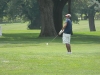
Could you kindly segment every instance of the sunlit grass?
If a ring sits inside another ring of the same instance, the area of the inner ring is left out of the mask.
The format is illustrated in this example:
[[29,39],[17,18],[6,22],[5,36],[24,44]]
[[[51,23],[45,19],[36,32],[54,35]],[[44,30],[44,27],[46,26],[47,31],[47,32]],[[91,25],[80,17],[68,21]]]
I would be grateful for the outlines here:
[[[73,22],[73,31],[76,32],[89,32],[90,31],[89,27],[89,23],[87,19],[87,21],[82,20],[84,21],[79,21],[79,24],[74,24]],[[96,31],[100,31],[100,21],[98,19],[97,21],[96,19],[95,24]]]
[[[13,25],[15,24],[7,25],[2,25],[2,28],[3,36],[0,37],[0,75],[100,75],[100,66],[99,68],[100,62],[100,30],[98,30],[95,32],[91,32],[90,33],[89,28],[85,27],[88,25],[87,22],[88,21],[81,21],[79,25],[74,24],[73,27],[74,35],[72,35],[71,45],[72,47],[72,53],[71,55],[67,54],[66,48],[64,44],[62,44],[62,38],[60,37],[56,38],[55,40],[51,42],[51,40],[55,37],[48,37],[42,38],[38,37],[40,30],[27,30],[27,25],[26,23],[22,24],[16,24],[19,26]],[[97,29],[100,29],[99,21],[97,21]],[[49,45],[45,45],[48,41]]]

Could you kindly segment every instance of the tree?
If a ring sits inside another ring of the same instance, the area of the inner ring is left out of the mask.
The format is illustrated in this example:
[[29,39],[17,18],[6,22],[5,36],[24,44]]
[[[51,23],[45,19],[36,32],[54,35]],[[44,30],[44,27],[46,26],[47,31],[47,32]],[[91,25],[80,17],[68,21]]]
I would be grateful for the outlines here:
[[13,20],[17,18],[15,17],[19,17],[25,21],[29,21],[28,29],[29,27],[29,29],[40,28],[40,23],[38,22],[40,15],[38,6],[37,1],[38,0],[11,0],[8,4],[8,9],[6,10],[7,14],[7,18],[9,15],[10,21],[12,19]]
[[16,17],[21,16],[22,11],[20,9],[20,5],[21,1],[17,0],[18,1],[14,0],[10,0],[7,4],[7,9],[5,11],[6,15],[5,16],[9,19],[7,20],[11,22],[12,20],[12,22],[16,20]]
[[71,2],[72,4],[71,0],[68,0],[68,13],[71,14]]
[[61,30],[62,26],[62,12],[65,5],[68,1],[71,1],[69,0],[52,0],[54,4],[53,11],[53,16],[55,28],[57,33]]
[[99,1],[100,4],[100,0],[96,0]]
[[[100,4],[97,2],[99,1],[93,0],[73,0],[72,3],[72,12],[73,10],[72,15],[73,16],[72,19],[73,21],[77,21],[78,19],[77,14],[81,14],[81,19],[83,14],[85,15],[84,19],[86,20],[89,19],[89,25],[90,31],[96,31],[94,18],[95,14],[99,9],[100,11],[100,6],[99,8]],[[67,7],[68,7],[68,6],[67,5]]]
[[95,14],[97,11],[98,10],[100,9],[100,5],[99,7],[100,4],[97,2],[99,1],[93,0],[89,2],[90,4],[90,6],[88,8],[88,12],[89,24],[90,31],[96,31],[94,18]]
[[60,30],[62,27],[62,13],[64,6],[68,0],[38,0],[39,5],[41,13],[41,26],[42,24],[41,28],[42,27],[41,31],[40,36],[53,36],[57,35]]
[[95,8],[94,10],[95,4],[94,4],[88,8],[88,12],[89,24],[90,31],[96,31],[94,20],[95,12]]
[[54,7],[52,0],[38,0],[40,10],[41,16],[41,31],[40,36],[42,37],[51,36],[55,36],[57,34],[55,30],[53,18],[53,5]]
[[[8,7],[5,11],[6,14],[7,12],[6,17],[9,17],[10,20],[13,20],[17,18],[15,17],[20,17],[26,19],[30,21],[30,25],[28,26],[31,30],[32,27],[39,26],[35,23],[37,22],[41,27],[41,31],[40,36],[53,36],[57,35],[57,34],[60,30],[62,27],[62,11],[64,6],[68,0],[9,0],[9,2],[7,2]],[[34,11],[38,11],[37,5],[36,1],[38,1],[41,13],[41,20],[39,20],[40,15],[38,14],[40,13]]]
[[[78,2],[80,0],[68,0],[68,4],[67,2],[63,10],[63,15],[67,14],[65,13],[70,13],[72,15],[71,19],[74,23],[78,23],[78,21],[77,12],[78,14],[81,8],[78,7],[80,6]],[[65,17],[64,15],[63,17]],[[71,13],[71,11],[72,11],[72,12]]]
[[39,23],[40,17],[39,9],[38,5],[37,0],[26,0],[26,2],[21,4],[22,8],[23,14],[25,14],[25,18],[26,16],[30,21],[30,23],[28,27],[29,29],[40,28],[40,21]]
[[0,0],[0,18],[2,19],[5,13],[4,11],[7,7],[7,3],[11,0]]

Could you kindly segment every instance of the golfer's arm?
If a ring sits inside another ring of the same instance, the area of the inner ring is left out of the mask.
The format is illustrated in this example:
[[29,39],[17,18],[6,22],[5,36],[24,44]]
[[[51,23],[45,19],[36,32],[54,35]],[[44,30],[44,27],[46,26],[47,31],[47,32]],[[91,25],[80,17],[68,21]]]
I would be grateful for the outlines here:
[[62,30],[64,30],[66,28],[67,24],[67,22],[66,22],[63,27]]

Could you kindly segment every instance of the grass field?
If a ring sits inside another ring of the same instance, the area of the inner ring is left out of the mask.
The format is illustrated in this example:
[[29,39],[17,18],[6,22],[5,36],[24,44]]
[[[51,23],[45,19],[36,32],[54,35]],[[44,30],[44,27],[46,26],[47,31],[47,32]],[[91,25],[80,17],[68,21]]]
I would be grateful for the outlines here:
[[[64,44],[62,44],[62,40],[61,37],[59,37],[53,41],[51,43],[50,41],[55,37],[39,38],[38,37],[40,30],[27,30],[27,23],[23,23],[5,24],[0,24],[1,27],[2,25],[2,30],[3,36],[0,37],[0,75],[100,75],[100,66],[99,68],[100,62],[100,21],[96,21],[96,32],[91,32],[89,31],[88,22],[86,21],[82,21],[78,24],[73,24],[73,30],[74,34],[72,37],[71,43],[72,49],[72,54],[68,54],[66,53],[66,49]],[[46,44],[48,41],[49,45],[47,46]]]

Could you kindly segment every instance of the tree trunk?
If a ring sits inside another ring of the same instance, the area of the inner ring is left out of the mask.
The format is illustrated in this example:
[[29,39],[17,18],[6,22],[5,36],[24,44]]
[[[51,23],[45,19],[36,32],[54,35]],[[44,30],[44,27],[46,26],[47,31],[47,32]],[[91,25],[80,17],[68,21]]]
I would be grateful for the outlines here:
[[68,13],[71,14],[71,0],[68,0]]
[[94,16],[90,14],[88,15],[89,19],[89,25],[90,31],[96,31],[95,27]]
[[35,19],[35,21],[33,17],[30,21],[30,24],[28,26],[29,29],[40,29],[41,26],[39,25],[41,24],[39,20],[40,20],[40,15],[37,15]]
[[62,12],[64,7],[68,0],[53,0],[54,5],[53,14],[54,22],[55,28],[57,33],[59,33],[60,29],[61,31],[62,25]]
[[94,6],[97,4],[93,4],[93,5],[89,7],[88,15],[89,21],[89,25],[90,31],[96,31],[95,26],[94,19],[95,11]]
[[55,28],[57,33],[59,33],[60,29],[61,31],[62,25],[62,10],[60,6],[55,7],[57,6],[54,7],[54,11],[53,15]]
[[100,3],[100,0],[98,0],[99,1]]
[[[68,13],[71,14],[71,0],[68,0]],[[73,35],[73,31],[72,30],[71,35]],[[71,21],[73,20],[71,19],[70,17]]]
[[53,4],[52,0],[38,0],[40,10],[41,16],[41,30],[40,37],[52,36],[56,36],[57,35],[54,27],[53,16]]

